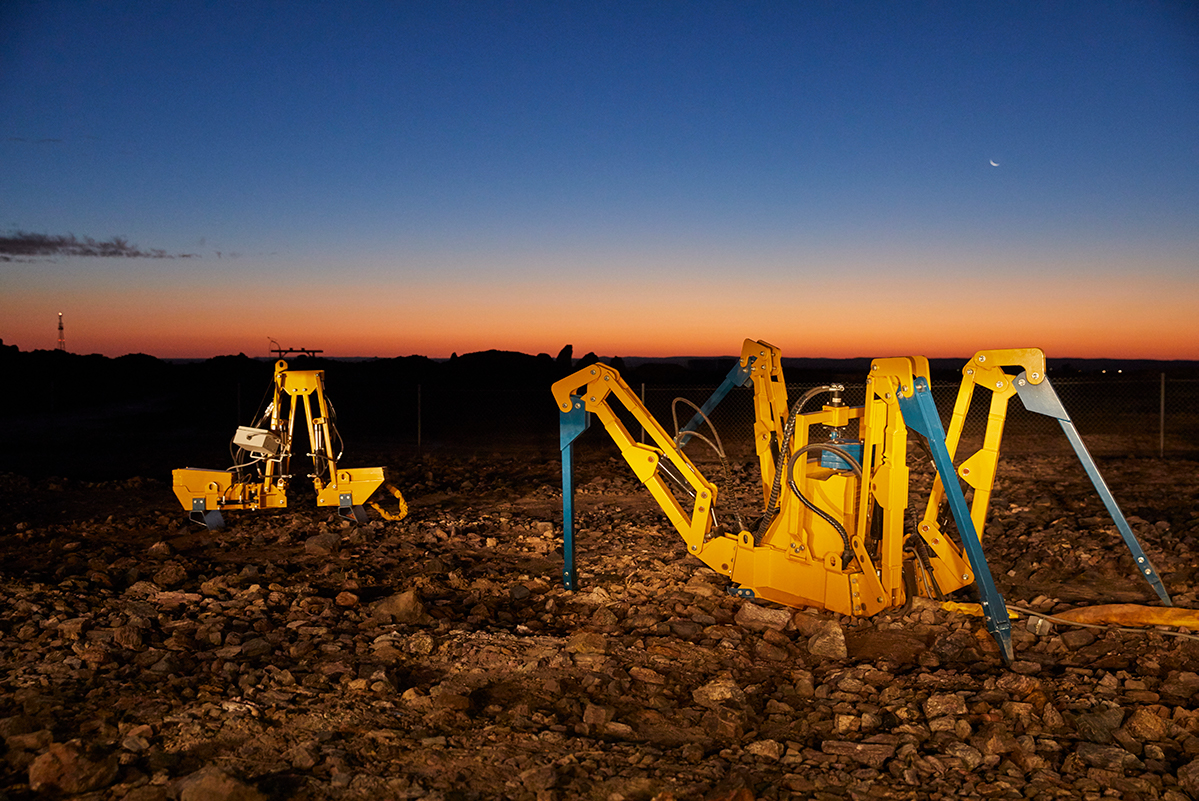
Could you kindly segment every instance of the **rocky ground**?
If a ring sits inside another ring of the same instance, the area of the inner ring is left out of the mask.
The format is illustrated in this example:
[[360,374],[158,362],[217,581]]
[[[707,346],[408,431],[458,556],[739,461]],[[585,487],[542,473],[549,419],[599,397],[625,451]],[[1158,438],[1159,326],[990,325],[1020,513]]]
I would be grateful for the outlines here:
[[[282,512],[229,514],[229,528],[213,534],[187,521],[164,476],[103,483],[0,476],[0,578],[7,601],[0,614],[0,731],[5,744],[0,799],[67,796],[134,801],[279,798],[512,799],[1046,798],[1199,799],[1199,641],[1167,630],[1082,629],[1027,617],[1013,622],[1016,662],[1006,667],[980,620],[925,602],[866,619],[752,604],[728,596],[719,577],[685,554],[680,540],[623,464],[601,452],[578,467],[580,591],[562,590],[558,456],[407,459],[391,471],[413,506],[409,519],[351,527],[301,498]],[[1096,603],[1156,603],[1083,474],[1054,459],[1016,456],[1002,463],[985,544],[993,573],[1008,602],[1048,613]],[[1102,469],[1178,606],[1197,607],[1199,477],[1192,462],[1107,459]],[[752,498],[756,474],[749,460],[733,463],[739,498]],[[927,493],[929,475],[916,474],[914,497]]]

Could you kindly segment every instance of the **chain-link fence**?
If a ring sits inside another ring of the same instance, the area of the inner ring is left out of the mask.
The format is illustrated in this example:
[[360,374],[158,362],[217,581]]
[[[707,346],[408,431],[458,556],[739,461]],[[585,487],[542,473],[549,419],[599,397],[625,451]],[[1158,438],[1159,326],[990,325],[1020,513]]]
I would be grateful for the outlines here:
[[[1162,377],[1135,379],[1054,378],[1051,383],[1091,453],[1098,456],[1199,457],[1199,379],[1167,379]],[[1009,400],[1003,440],[1003,451],[1015,453],[1056,452],[1071,448],[1056,419],[1026,410],[1017,396]],[[735,388],[709,416],[727,452],[740,457],[751,451],[754,416],[751,387]],[[673,434],[672,403],[680,397],[700,406],[712,394],[714,386],[635,386],[649,412]],[[984,436],[992,392],[976,387],[963,431],[960,453],[979,447]],[[948,427],[959,389],[958,382],[933,382],[931,389],[944,426]],[[841,397],[848,406],[864,404],[865,384],[846,385]],[[791,404],[815,384],[788,384],[787,391]],[[677,404],[678,425],[685,426],[695,413],[689,405]],[[804,411],[813,411],[828,398],[817,397]],[[641,436],[640,428],[631,420],[626,423],[635,435]]]
[[[379,445],[428,452],[444,451],[548,453],[558,451],[558,415],[548,387],[491,388],[469,393],[435,385],[411,386],[389,396],[386,415],[348,415],[342,430],[353,439],[355,452],[379,439]],[[1154,378],[1054,378],[1052,384],[1092,455],[1180,458],[1199,458],[1199,379],[1170,379]],[[1017,395],[1009,400],[1002,447],[1004,453],[1068,453],[1071,448],[1056,419],[1027,411]],[[742,386],[731,391],[709,416],[726,451],[735,458],[753,458],[753,389]],[[675,433],[672,406],[678,397],[700,406],[714,393],[715,385],[672,386],[634,383],[631,388],[669,435]],[[971,452],[982,444],[992,392],[978,386],[964,428],[959,454]],[[933,398],[947,428],[960,384],[938,380],[932,384]],[[647,441],[637,420],[614,402],[612,407],[634,438]],[[852,406],[864,404],[865,384],[845,384],[842,400]],[[677,403],[678,426],[685,426],[696,413],[692,405]],[[789,402],[793,403],[816,384],[787,384]],[[694,440],[687,449],[692,458],[706,459],[707,446]],[[815,411],[829,396],[814,398],[804,412]],[[591,435],[588,440],[596,444],[608,437]],[[710,438],[710,430],[702,424],[697,431]],[[825,433],[815,430],[812,438],[817,442]]]

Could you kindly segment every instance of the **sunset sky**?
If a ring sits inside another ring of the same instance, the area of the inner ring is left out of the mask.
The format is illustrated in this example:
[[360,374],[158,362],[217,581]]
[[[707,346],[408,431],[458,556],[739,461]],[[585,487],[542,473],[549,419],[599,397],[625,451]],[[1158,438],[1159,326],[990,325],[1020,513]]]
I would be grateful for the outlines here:
[[1199,10],[1191,2],[935,3],[811,2],[113,2],[7,0],[0,10],[0,237],[21,233],[112,240],[169,257],[0,256],[0,338],[25,350],[54,348],[60,311],[72,352],[190,357],[268,354],[268,339],[337,356],[447,355],[488,349],[632,356],[736,354],[744,337],[772,341],[789,356],[967,355],[983,348],[1038,346],[1054,357],[1199,359]]

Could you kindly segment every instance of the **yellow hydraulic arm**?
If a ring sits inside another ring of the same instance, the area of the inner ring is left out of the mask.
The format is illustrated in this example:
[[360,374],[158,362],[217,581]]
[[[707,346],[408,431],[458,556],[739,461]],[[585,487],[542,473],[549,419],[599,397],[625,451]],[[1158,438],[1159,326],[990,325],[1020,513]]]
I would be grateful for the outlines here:
[[[278,360],[275,365],[272,400],[257,427],[240,427],[232,440],[240,457],[250,460],[238,462],[231,470],[184,468],[173,471],[174,493],[193,519],[212,529],[224,526],[222,510],[248,510],[286,507],[293,447],[297,445],[298,425],[303,425],[314,470],[307,476],[313,480],[318,506],[337,506],[340,515],[361,523],[367,520],[364,504],[385,479],[383,467],[346,469],[338,465],[340,442],[325,393],[323,371],[289,370],[286,360]],[[406,510],[406,505],[396,489],[388,487],[400,500],[400,510]],[[297,422],[297,410],[304,409],[304,424]]]
[[[871,363],[863,406],[843,405],[839,385],[814,388],[789,409],[779,350],[763,341],[746,340],[737,366],[697,416],[674,438],[664,431],[615,370],[600,363],[584,368],[552,385],[560,413],[563,468],[564,582],[569,590],[576,587],[573,534],[573,442],[588,426],[591,413],[597,415],[640,480],[648,487],[695,557],[732,580],[732,594],[864,616],[904,604],[911,593],[937,598],[971,584],[976,585],[987,624],[1007,660],[1012,658],[1010,624],[1003,598],[996,589],[981,545],[1009,399],[1017,394],[1029,410],[1057,418],[1117,524],[1140,570],[1168,606],[1169,598],[1048,383],[1043,352],[1032,348],[979,351],[966,366],[948,432],[944,429],[932,399],[928,360],[920,356],[877,359]],[[753,384],[755,415],[754,438],[763,482],[762,515],[751,530],[729,531],[713,524],[718,490],[682,451],[691,430],[733,386]],[[905,532],[905,514],[909,506],[908,432],[916,433],[928,447],[937,475],[923,518],[912,533]],[[954,460],[976,387],[993,392],[982,448],[954,466]],[[615,400],[647,431],[653,444],[637,444],[612,408]],[[947,504],[956,527],[955,537],[941,529],[941,509]],[[831,397],[820,409],[804,412],[805,404],[823,393]],[[1016,376],[1003,367],[1023,368]],[[973,493],[968,505],[963,484]]]
[[[659,503],[691,552],[715,571],[729,576],[740,594],[792,605],[826,608],[847,614],[872,614],[905,601],[902,567],[903,513],[907,506],[906,431],[893,393],[882,392],[869,407],[854,409],[838,404],[798,418],[800,424],[788,426],[787,398],[777,349],[767,343],[746,340],[739,366],[755,386],[755,438],[763,475],[763,504],[765,521],[758,532],[713,529],[713,510],[719,492],[653,417],[616,371],[600,363],[584,368],[554,384],[553,393],[562,417],[564,523],[567,563],[563,580],[573,589],[573,481],[570,475],[571,443],[587,426],[587,415],[594,412],[618,446],[622,455]],[[820,450],[845,453],[839,446],[810,444],[808,431],[814,426],[846,427],[851,421],[875,432],[869,440],[871,481],[861,481],[862,467],[809,465],[806,454]],[[611,406],[615,399],[646,431],[653,444],[637,444]],[[881,554],[872,555],[868,548],[877,504],[884,537]],[[795,460],[779,465],[774,454],[784,439],[791,452],[803,457],[801,473]],[[693,508],[685,509],[664,473],[663,463]],[[770,489],[777,476],[794,489],[775,493]],[[911,372],[911,360],[880,360],[875,370],[899,361]],[[951,551],[954,567],[965,563],[959,551]]]
[[[712,508],[716,500],[717,488],[704,478],[692,462],[675,443],[673,439],[648,412],[634,393],[614,369],[598,363],[582,369],[553,385],[553,393],[561,413],[584,421],[586,413],[594,413],[599,418],[639,480],[647,487],[685,541],[691,551],[719,570],[720,560],[715,558],[716,552],[730,551],[732,543],[708,547],[706,540],[712,526]],[[653,441],[653,445],[637,443],[610,405],[614,399],[629,411]],[[664,458],[674,469],[674,475],[684,483],[684,494],[691,499],[690,509],[683,506],[668,484],[662,470]],[[571,494],[564,470],[564,499]],[[721,572],[729,573],[731,561],[725,558]],[[573,572],[567,582],[573,585]]]

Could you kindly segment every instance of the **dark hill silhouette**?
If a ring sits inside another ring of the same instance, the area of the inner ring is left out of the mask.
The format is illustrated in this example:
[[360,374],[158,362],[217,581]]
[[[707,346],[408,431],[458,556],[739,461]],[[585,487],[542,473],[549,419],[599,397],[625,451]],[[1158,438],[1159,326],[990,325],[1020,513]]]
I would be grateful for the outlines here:
[[[258,359],[239,354],[182,363],[167,362],[141,353],[112,358],[50,350],[21,351],[0,341],[0,365],[6,380],[0,408],[7,425],[0,427],[0,472],[102,479],[143,475],[169,479],[171,469],[184,466],[223,467],[229,464],[228,443],[237,425],[251,425],[269,399],[274,359]],[[350,361],[306,356],[288,359],[290,369],[323,369],[350,465],[370,463],[371,455],[461,449],[486,453],[498,450],[557,453],[558,420],[549,385],[577,368],[601,360],[593,352],[575,360],[569,344],[555,357],[494,350],[467,353],[444,361],[418,356]],[[642,359],[627,356],[614,361],[631,387],[714,387],[735,363],[733,358]],[[1199,363],[1064,359],[1050,361],[1051,374],[1084,375],[1124,369],[1124,376],[1169,374],[1173,377],[1199,377]],[[868,371],[869,359],[783,359],[789,383],[860,382]],[[934,378],[956,380],[964,359],[934,359]]]

